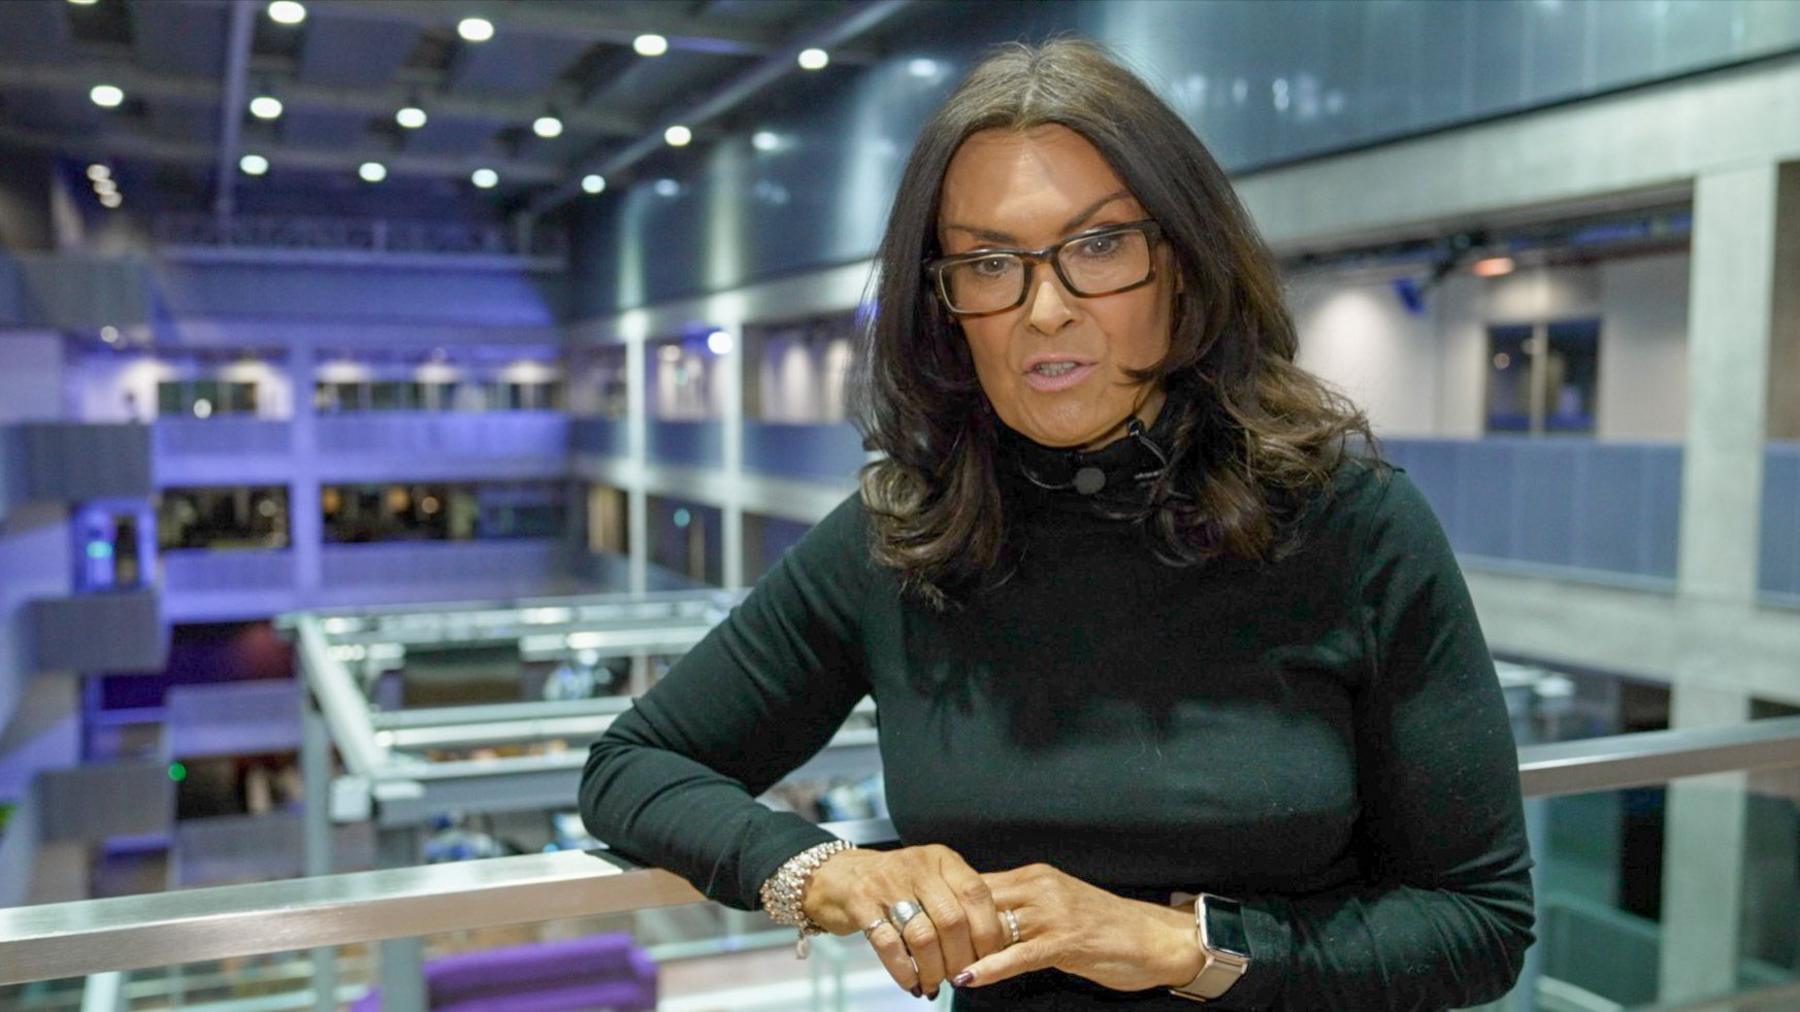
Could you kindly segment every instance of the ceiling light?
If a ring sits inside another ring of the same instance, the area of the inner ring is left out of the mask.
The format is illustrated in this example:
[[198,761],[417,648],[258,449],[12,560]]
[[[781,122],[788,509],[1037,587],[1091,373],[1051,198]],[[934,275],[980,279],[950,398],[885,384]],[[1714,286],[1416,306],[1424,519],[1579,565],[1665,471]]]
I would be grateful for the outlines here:
[[359,168],[358,173],[359,177],[366,182],[373,183],[383,182],[387,175],[387,170],[383,164],[371,161],[362,163]]
[[664,140],[671,146],[680,147],[689,144],[692,139],[692,132],[688,127],[681,125],[672,125],[664,131]]
[[121,196],[116,192],[101,194],[98,199],[102,205],[110,209],[115,209],[121,206],[122,202]]
[[269,163],[265,157],[258,154],[249,153],[242,156],[239,163],[241,169],[246,175],[259,176],[263,175],[268,171]]
[[546,139],[555,138],[563,133],[563,122],[558,118],[551,115],[545,115],[536,119],[533,124],[533,132],[538,136]]
[[283,105],[276,97],[261,95],[252,99],[249,104],[249,109],[252,115],[260,119],[269,120],[278,118],[283,113]]
[[498,176],[496,171],[489,168],[479,168],[472,173],[471,181],[476,188],[490,189],[496,186],[498,181]]
[[93,181],[93,187],[96,193],[101,195],[118,191],[116,184],[111,178],[106,178]]
[[412,129],[417,129],[424,126],[428,119],[426,112],[421,108],[414,106],[407,106],[398,110],[395,115],[396,122],[403,128]]
[[120,331],[116,326],[110,325],[105,325],[100,328],[100,335],[103,341],[110,344],[116,343],[120,338]]
[[680,184],[672,178],[661,178],[654,185],[654,190],[659,196],[675,198],[680,192]]
[[1501,276],[1512,272],[1515,266],[1514,261],[1508,257],[1491,257],[1477,261],[1471,269],[1476,276],[1485,278]]
[[109,84],[97,84],[90,91],[90,98],[93,103],[104,108],[113,108],[118,106],[124,101],[124,92],[119,87]]
[[94,181],[110,178],[111,174],[109,167],[101,163],[93,163],[87,169],[87,178]]
[[267,13],[271,20],[284,25],[297,25],[303,22],[306,16],[306,11],[303,5],[295,0],[272,0],[267,9]]
[[813,71],[822,69],[829,64],[829,56],[825,50],[817,48],[807,48],[798,54],[798,64],[802,69]]
[[633,48],[640,55],[648,57],[660,56],[667,52],[668,44],[666,37],[656,34],[641,34],[634,39]]
[[908,64],[908,71],[914,77],[923,79],[936,77],[940,71],[940,66],[936,60],[921,57],[910,60]]
[[771,131],[763,130],[754,133],[752,139],[753,146],[757,151],[770,152],[777,150],[781,145],[779,136]]
[[457,26],[458,35],[464,40],[473,43],[485,42],[494,36],[494,26],[490,21],[479,17],[469,17],[460,21]]
[[79,6],[93,6],[98,0],[69,0],[70,3]]
[[604,191],[606,182],[603,176],[596,174],[590,174],[583,177],[581,181],[581,189],[588,194],[598,194]]
[[722,356],[730,354],[734,344],[732,335],[727,330],[719,329],[712,332],[707,338],[708,349],[715,355]]

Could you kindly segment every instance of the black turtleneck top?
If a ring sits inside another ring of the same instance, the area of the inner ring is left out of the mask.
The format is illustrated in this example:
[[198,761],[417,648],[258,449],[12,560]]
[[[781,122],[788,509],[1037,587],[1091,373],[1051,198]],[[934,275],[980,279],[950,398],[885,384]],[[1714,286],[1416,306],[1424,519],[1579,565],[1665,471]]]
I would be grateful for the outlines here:
[[[1512,985],[1532,936],[1533,904],[1513,737],[1490,657],[1456,561],[1430,508],[1405,473],[1351,458],[1301,518],[1299,549],[1278,562],[1215,561],[1182,568],[1160,562],[1138,524],[1111,518],[1066,483],[1082,465],[1098,465],[1108,479],[1098,498],[1128,497],[1134,478],[1160,462],[1129,436],[1079,460],[1003,432],[1002,500],[1017,561],[1012,577],[944,614],[901,594],[894,574],[869,561],[870,522],[857,496],[846,500],[787,552],[734,611],[593,744],[580,790],[587,828],[623,855],[680,873],[710,898],[737,909],[758,909],[760,884],[791,856],[832,837],[812,823],[753,800],[825,745],[861,696],[875,698],[888,808],[903,844],[944,843],[984,873],[1041,862],[1126,897],[1163,902],[1174,889],[1238,897],[1253,956],[1250,970],[1215,1007],[1226,1009],[1352,1010],[1457,1008],[1499,998]],[[1193,1004],[1159,989],[1121,993],[1053,968],[956,993],[956,1010],[1190,1009]],[[1167,407],[1149,436],[1167,439]]]

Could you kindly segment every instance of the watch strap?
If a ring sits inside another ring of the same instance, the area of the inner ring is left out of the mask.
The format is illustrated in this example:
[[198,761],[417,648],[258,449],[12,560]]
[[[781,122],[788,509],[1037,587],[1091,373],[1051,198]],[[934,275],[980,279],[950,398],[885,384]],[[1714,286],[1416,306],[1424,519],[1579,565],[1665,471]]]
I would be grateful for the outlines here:
[[[1200,893],[1193,900],[1196,942],[1202,954],[1202,967],[1196,976],[1186,984],[1169,989],[1171,994],[1197,1002],[1216,1000],[1226,994],[1247,971],[1250,961],[1249,954],[1230,950],[1213,943],[1209,923],[1212,918],[1242,917],[1237,901]],[[1180,906],[1182,898],[1191,894],[1176,893],[1174,898]],[[1242,938],[1242,930],[1229,933]]]

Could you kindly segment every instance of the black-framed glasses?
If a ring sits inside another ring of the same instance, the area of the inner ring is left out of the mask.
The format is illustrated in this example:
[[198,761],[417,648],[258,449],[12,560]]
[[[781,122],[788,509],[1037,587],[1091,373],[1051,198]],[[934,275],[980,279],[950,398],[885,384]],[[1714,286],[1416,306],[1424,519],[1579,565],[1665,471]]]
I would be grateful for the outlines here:
[[1098,227],[1036,250],[1012,248],[986,248],[927,261],[925,267],[947,309],[958,316],[983,315],[1011,310],[1024,304],[1028,296],[1033,265],[1048,261],[1067,290],[1075,296],[1090,298],[1120,293],[1149,284],[1155,277],[1152,249],[1160,236],[1160,228],[1153,220],[1144,220]]

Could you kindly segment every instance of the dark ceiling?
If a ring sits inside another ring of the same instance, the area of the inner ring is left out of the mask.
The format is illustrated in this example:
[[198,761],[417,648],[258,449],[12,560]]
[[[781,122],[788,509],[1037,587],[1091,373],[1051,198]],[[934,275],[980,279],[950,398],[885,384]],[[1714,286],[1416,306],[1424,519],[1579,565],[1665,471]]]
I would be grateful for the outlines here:
[[[150,172],[162,187],[211,194],[220,173],[227,96],[240,87],[239,136],[227,164],[246,151],[269,159],[269,179],[291,189],[345,186],[365,160],[384,163],[393,187],[469,188],[471,172],[484,166],[498,173],[497,199],[514,202],[573,185],[583,165],[590,168],[660,130],[663,123],[778,58],[794,74],[793,48],[868,8],[849,0],[302,0],[306,18],[297,26],[274,22],[265,0],[5,0],[0,3],[0,145],[46,150],[75,159],[105,159]],[[833,72],[870,61],[881,41],[870,27],[830,51]],[[495,26],[492,39],[472,43],[458,36],[457,21],[474,14]],[[99,82],[123,88],[126,101],[116,109],[99,108],[88,95]],[[250,116],[247,102],[260,94],[280,99],[284,112],[272,121]],[[665,36],[668,53],[650,58],[636,53],[631,42],[642,32]],[[247,58],[233,61],[233,16],[251,20]],[[407,104],[424,108],[429,121],[419,129],[402,129],[393,114]],[[534,135],[531,123],[548,112],[563,120],[564,132],[551,140]]]

